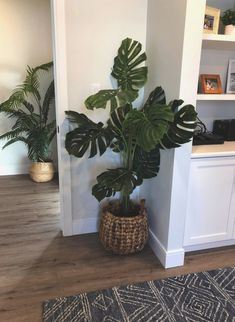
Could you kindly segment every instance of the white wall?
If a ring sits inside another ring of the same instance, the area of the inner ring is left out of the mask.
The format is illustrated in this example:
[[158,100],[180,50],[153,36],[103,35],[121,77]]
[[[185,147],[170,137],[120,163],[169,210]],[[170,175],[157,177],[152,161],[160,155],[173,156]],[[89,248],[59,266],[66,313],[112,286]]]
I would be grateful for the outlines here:
[[[68,94],[69,104],[68,109],[72,109],[80,112],[84,112],[95,120],[105,120],[107,114],[102,110],[98,110],[93,113],[87,111],[84,107],[84,101],[92,92],[92,84],[100,84],[101,89],[108,88],[112,88],[110,80],[110,74],[113,63],[113,59],[121,42],[124,38],[129,37],[138,40],[144,45],[146,40],[146,32],[147,0],[119,0],[115,1],[105,0],[70,0],[65,2],[66,8],[67,65],[68,73]],[[99,205],[95,198],[91,195],[91,188],[95,181],[97,175],[102,171],[109,167],[114,167],[119,160],[111,153],[101,158],[87,159],[87,156],[82,159],[77,159],[72,156],[72,202],[74,227],[74,233],[80,232],[91,231],[95,228],[99,210]]]
[[[150,58],[149,69],[149,83],[145,92],[146,94],[157,85],[161,85],[165,90],[168,103],[172,99],[182,98],[186,103],[196,104],[195,95],[196,95],[201,45],[201,28],[203,21],[203,10],[204,0],[174,0],[170,1],[160,0],[149,0],[148,13],[147,44],[147,54]],[[162,151],[161,156],[161,165],[159,175],[155,178],[145,183],[141,190],[141,195],[146,197],[149,205],[148,210],[150,218],[151,240],[151,246],[165,267],[179,266],[183,264],[184,258],[183,241],[187,202],[187,193],[190,158],[190,144],[174,150]]]
[[[11,92],[16,86],[22,82],[25,76],[27,65],[35,66],[52,60],[51,29],[51,21],[50,0],[0,0],[0,42],[1,46],[0,61],[0,103],[8,98]],[[1,151],[4,141],[0,141],[0,175],[9,174],[27,173],[29,162],[27,158],[27,150],[23,144],[17,143]],[[9,127],[11,123],[2,115],[0,115],[0,133],[3,133],[10,129]]]

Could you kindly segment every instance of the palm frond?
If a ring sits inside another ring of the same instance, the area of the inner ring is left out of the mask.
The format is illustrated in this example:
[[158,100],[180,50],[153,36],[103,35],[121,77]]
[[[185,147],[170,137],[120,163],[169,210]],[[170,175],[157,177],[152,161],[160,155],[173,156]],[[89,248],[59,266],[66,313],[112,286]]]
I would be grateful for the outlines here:
[[50,107],[51,102],[54,100],[55,96],[54,83],[54,79],[50,84],[47,90],[43,101],[42,108],[43,124],[46,124],[48,119],[48,115]]
[[7,114],[12,112],[12,111],[17,109],[21,107],[24,103],[25,99],[25,95],[23,91],[19,90],[15,90],[8,99],[4,102],[0,104],[0,112],[3,112]]
[[33,131],[31,131],[27,138],[28,148],[28,156],[30,160],[44,162],[42,161],[47,161],[49,158],[49,140],[46,130],[42,131],[41,129],[36,129]]
[[26,144],[27,146],[27,139],[25,137],[21,136],[17,136],[17,137],[10,140],[1,148],[4,149],[8,146],[14,143],[20,141],[18,142],[22,142]]
[[24,130],[23,130],[19,128],[17,128],[17,129],[9,131],[1,135],[0,136],[0,140],[5,139],[10,140],[8,139],[12,139],[18,136],[23,133],[24,133]]

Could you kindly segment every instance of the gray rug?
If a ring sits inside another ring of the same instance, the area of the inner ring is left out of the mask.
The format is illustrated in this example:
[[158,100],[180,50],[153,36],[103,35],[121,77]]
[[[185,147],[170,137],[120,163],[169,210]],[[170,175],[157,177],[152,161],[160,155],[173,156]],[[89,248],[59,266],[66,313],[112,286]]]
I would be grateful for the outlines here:
[[88,322],[92,321],[103,322],[101,321],[112,322],[134,321],[151,322],[162,321],[177,322],[185,321],[192,322],[211,321],[220,322],[235,322],[235,268],[229,268],[174,277],[162,280],[141,283],[108,289],[91,293],[78,295],[50,300],[44,303],[43,308],[43,322]]

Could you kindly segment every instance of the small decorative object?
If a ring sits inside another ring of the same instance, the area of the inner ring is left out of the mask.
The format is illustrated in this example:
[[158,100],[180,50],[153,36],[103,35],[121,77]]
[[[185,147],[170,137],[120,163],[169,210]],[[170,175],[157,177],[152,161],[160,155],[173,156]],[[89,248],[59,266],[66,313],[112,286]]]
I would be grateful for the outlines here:
[[222,94],[223,92],[220,77],[220,75],[208,74],[204,74],[200,75],[200,84],[201,92],[204,94]]
[[133,108],[133,102],[138,98],[139,89],[143,87],[147,80],[147,68],[144,64],[147,55],[142,52],[142,44],[127,37],[122,43],[115,58],[111,76],[117,80],[117,88],[102,90],[86,99],[85,104],[87,108],[91,110],[108,107],[111,113],[105,125],[101,122],[95,123],[84,114],[73,111],[65,112],[71,121],[78,126],[67,134],[65,146],[69,154],[81,158],[88,151],[90,159],[98,154],[102,155],[108,149],[121,155],[120,166],[114,169],[109,169],[97,176],[97,182],[92,188],[92,193],[98,201],[114,196],[118,191],[121,195],[121,200],[109,203],[103,210],[100,227],[100,239],[105,248],[115,253],[122,254],[128,254],[142,250],[147,241],[148,233],[147,216],[144,203],[136,204],[131,199],[132,192],[143,183],[143,179],[150,179],[157,175],[160,165],[160,150],[178,147],[191,140],[196,124],[196,113],[193,105],[186,105],[177,110],[183,104],[183,100],[173,100],[167,105],[164,90],[160,87],[156,87],[150,94],[146,102],[139,108]]
[[219,25],[220,17],[220,9],[215,8],[207,6],[206,7],[205,15],[204,17],[204,21],[203,32],[205,33],[218,34]]
[[235,93],[235,61],[234,59],[230,59],[232,60],[229,60],[228,72],[227,76],[227,80],[226,93]]
[[229,9],[225,11],[221,17],[221,21],[222,21],[225,27],[225,35],[234,35],[235,37],[235,11],[231,9]]
[[3,147],[3,149],[12,144],[19,141],[25,143],[28,149],[28,158],[33,162],[30,168],[30,175],[32,179],[37,182],[43,182],[51,180],[53,177],[54,171],[52,163],[49,156],[49,150],[50,144],[56,133],[56,124],[55,120],[49,120],[49,114],[51,105],[54,101],[54,81],[52,80],[44,95],[42,96],[40,85],[39,71],[48,71],[52,68],[53,64],[52,62],[45,64],[41,65],[34,68],[28,67],[26,78],[22,85],[19,85],[9,98],[4,102],[0,104],[0,112],[5,113],[10,119],[17,119],[11,130],[1,135],[0,139],[6,139],[8,140]]

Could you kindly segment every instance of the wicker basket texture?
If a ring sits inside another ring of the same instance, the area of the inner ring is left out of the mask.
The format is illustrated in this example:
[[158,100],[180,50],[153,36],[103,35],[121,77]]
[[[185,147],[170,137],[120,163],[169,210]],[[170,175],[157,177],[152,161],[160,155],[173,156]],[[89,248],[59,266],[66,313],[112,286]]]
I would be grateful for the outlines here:
[[101,241],[105,249],[112,252],[117,254],[124,255],[134,253],[141,251],[144,247],[147,241],[148,237],[148,228],[147,215],[146,211],[136,216],[132,217],[118,217],[114,215],[108,211],[104,211],[102,214],[100,226],[99,235]]
[[34,162],[30,167],[30,176],[33,181],[38,182],[47,182],[53,179],[54,175],[54,170],[53,163],[51,162]]

